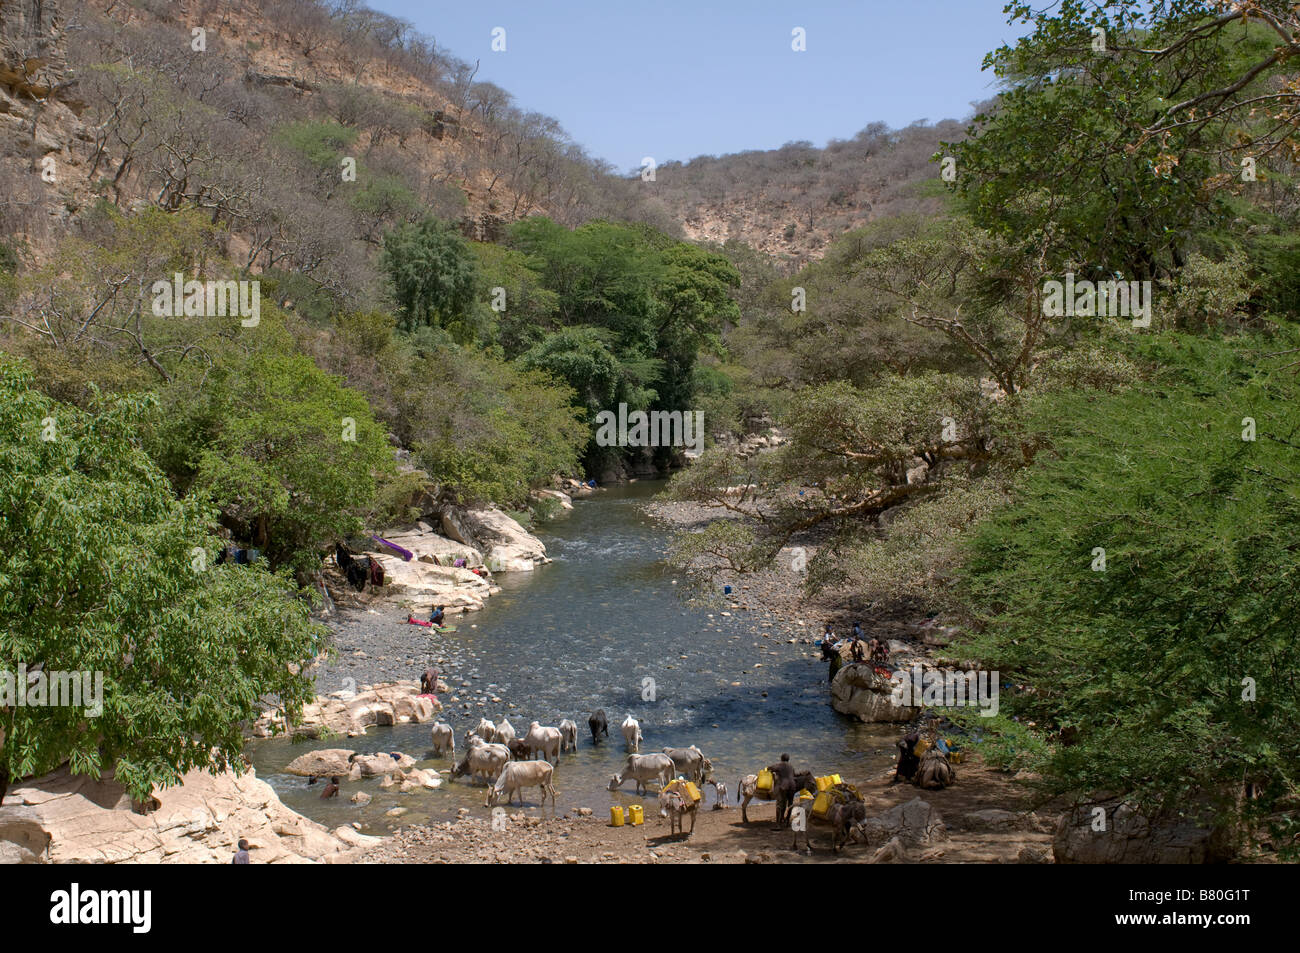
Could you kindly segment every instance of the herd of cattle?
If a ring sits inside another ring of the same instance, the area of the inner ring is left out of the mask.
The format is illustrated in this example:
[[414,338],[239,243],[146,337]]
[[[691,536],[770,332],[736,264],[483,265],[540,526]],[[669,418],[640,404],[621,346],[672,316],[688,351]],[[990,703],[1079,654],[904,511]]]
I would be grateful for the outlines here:
[[[543,806],[548,795],[554,808],[556,791],[552,782],[561,754],[577,750],[577,724],[567,717],[555,728],[532,721],[522,737],[504,716],[497,724],[484,717],[463,735],[464,753],[451,772],[451,779],[466,776],[489,784],[485,805],[511,804],[517,793],[522,806],[524,788],[539,787]],[[614,792],[631,779],[638,795],[649,792],[649,784],[658,783],[661,815],[668,816],[674,828],[680,828],[683,815],[690,814],[692,831],[700,800],[684,796],[676,780],[692,781],[698,788],[710,783],[715,789],[716,806],[721,806],[727,795],[726,785],[713,777],[713,763],[694,745],[684,748],[668,747],[657,753],[641,753],[642,734],[639,722],[629,713],[620,728],[628,754],[622,769],[611,777],[607,789]],[[456,737],[451,725],[440,721],[432,726],[432,742],[436,756],[456,760]],[[593,745],[610,736],[605,711],[597,710],[587,718]],[[745,809],[755,795],[754,774],[741,781],[742,817],[748,821]]]

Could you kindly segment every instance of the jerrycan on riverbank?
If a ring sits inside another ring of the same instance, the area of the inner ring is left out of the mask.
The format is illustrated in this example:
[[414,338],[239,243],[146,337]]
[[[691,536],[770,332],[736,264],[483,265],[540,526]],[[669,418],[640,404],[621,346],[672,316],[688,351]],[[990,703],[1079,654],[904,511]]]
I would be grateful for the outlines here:
[[625,825],[625,819],[624,808],[620,805],[611,806],[610,812],[611,816],[611,825],[615,827],[620,827]]
[[824,820],[832,803],[831,796],[829,790],[823,790],[818,793],[813,801],[812,810],[812,815],[817,818]]
[[638,804],[633,804],[628,809],[629,818],[632,826],[639,826],[643,824],[644,820],[644,810],[642,805]]
[[756,789],[759,794],[771,796],[774,786],[774,777],[773,772],[765,768],[761,770],[757,773],[756,784]]

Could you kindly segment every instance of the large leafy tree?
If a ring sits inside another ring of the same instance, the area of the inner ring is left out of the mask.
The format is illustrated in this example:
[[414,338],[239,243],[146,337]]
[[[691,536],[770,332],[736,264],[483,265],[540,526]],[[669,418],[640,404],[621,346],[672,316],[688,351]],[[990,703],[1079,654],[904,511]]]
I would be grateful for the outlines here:
[[588,432],[574,403],[573,392],[550,375],[524,368],[485,351],[463,348],[453,352],[440,352],[412,363],[403,375],[401,410],[418,461],[448,493],[463,501],[487,501],[515,505],[525,504],[529,490],[550,480],[555,474],[574,472]]
[[[740,318],[733,295],[740,282],[739,272],[724,255],[673,240],[649,228],[596,222],[571,230],[541,217],[519,222],[512,230],[511,243],[529,255],[555,299],[558,329],[538,341],[522,356],[525,364],[553,372],[572,386],[593,414],[625,401],[631,409],[691,410],[697,381],[695,370],[700,353],[722,352],[722,329]],[[588,464],[594,464],[601,452],[589,447]]]
[[[698,532],[683,533],[674,541],[675,560],[698,583],[729,573],[754,571],[768,566],[782,547],[808,530],[819,529],[844,545],[859,542],[886,510],[943,495],[954,480],[962,484],[993,457],[991,411],[975,380],[933,372],[908,376],[887,375],[873,386],[860,389],[842,381],[802,389],[793,396],[784,421],[791,442],[777,451],[744,462],[728,453],[710,452],[670,485],[671,496],[722,509],[742,519],[717,521]],[[823,579],[834,579],[838,572],[833,555],[819,571]]]
[[191,474],[190,490],[216,502],[227,525],[265,551],[273,566],[287,565],[304,574],[317,569],[320,546],[359,530],[381,479],[394,471],[394,460],[382,428],[375,421],[365,397],[319,369],[310,359],[267,347],[245,354],[233,350],[217,368],[176,385],[166,395],[170,414],[163,426],[174,458],[188,447],[188,458],[177,472]]
[[[1108,395],[1067,389],[1033,402],[1029,421],[1051,444],[1017,482],[1012,501],[982,525],[973,541],[964,584],[980,632],[958,650],[1026,689],[1005,695],[994,729],[1021,762],[1039,774],[1046,792],[1080,798],[1125,797],[1151,817],[1212,808],[1221,828],[1266,817],[1293,843],[1296,829],[1300,654],[1295,638],[1300,601],[1300,420],[1295,413],[1300,389],[1283,353],[1297,346],[1294,334],[1288,342],[1245,337],[1230,343],[1172,335],[1147,343],[1139,356],[1157,370],[1155,384]],[[1258,796],[1243,800],[1247,782]]]
[[481,331],[471,319],[478,313],[473,307],[477,281],[474,256],[465,239],[450,225],[428,216],[420,222],[404,224],[385,235],[383,246],[382,265],[388,276],[397,305],[399,326],[408,332],[425,326],[445,329],[459,344],[476,340]]
[[1012,22],[1029,25],[1028,35],[991,53],[985,60],[1007,87],[988,110],[976,116],[964,142],[944,144],[957,161],[956,187],[969,200],[976,222],[1035,248],[1050,248],[1049,264],[1093,277],[1121,273],[1130,278],[1161,278],[1182,264],[1199,231],[1223,221],[1230,214],[1229,187],[1241,188],[1241,159],[1296,158],[1296,85],[1286,66],[1299,49],[1295,5],[1277,0],[1225,4],[1206,0],[1069,0],[1043,9],[1022,1],[1007,5]]
[[52,770],[66,762],[74,773],[95,775],[111,769],[137,800],[146,798],[153,786],[173,784],[190,769],[220,770],[242,764],[243,722],[258,715],[267,696],[277,696],[293,713],[313,694],[310,682],[293,667],[314,656],[323,630],[311,622],[307,603],[291,597],[291,580],[256,567],[217,564],[216,511],[196,498],[181,500],[139,444],[148,398],[118,398],[90,414],[56,402],[37,391],[24,364],[0,357],[0,671],[102,672],[102,707],[0,707],[0,791],[13,780]]

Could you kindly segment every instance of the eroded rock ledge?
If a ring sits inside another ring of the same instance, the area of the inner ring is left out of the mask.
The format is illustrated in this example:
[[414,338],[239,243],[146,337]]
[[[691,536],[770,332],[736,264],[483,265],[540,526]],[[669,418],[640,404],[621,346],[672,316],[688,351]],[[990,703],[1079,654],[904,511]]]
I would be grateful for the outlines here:
[[290,810],[251,769],[241,776],[228,772],[218,775],[193,770],[175,787],[155,790],[150,811],[137,813],[124,788],[109,774],[99,781],[62,770],[12,786],[0,806],[0,863],[230,863],[241,838],[249,840],[252,863],[350,863],[383,840],[342,827],[332,831]]
[[[317,697],[315,701],[304,706],[302,721],[292,729],[293,736],[315,738],[339,736],[354,737],[366,734],[366,729],[374,725],[387,726],[430,721],[441,709],[441,702],[420,693],[418,683],[414,681],[394,681],[367,686],[355,692],[341,691]],[[253,737],[270,737],[283,727],[283,713],[278,709],[269,709],[251,727]],[[438,690],[445,692],[448,687],[439,680]]]

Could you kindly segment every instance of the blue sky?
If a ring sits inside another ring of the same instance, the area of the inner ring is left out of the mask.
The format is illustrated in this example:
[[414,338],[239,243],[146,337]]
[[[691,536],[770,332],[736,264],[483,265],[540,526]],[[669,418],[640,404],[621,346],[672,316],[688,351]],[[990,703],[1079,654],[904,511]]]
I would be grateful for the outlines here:
[[[967,118],[972,104],[993,94],[992,75],[980,70],[983,54],[1017,35],[1002,13],[1005,0],[810,0],[806,3],[763,0],[662,0],[652,3],[604,0],[457,0],[453,3],[412,0],[369,0],[372,7],[408,20],[460,59],[482,62],[477,79],[493,82],[511,93],[521,107],[554,116],[587,151],[626,171],[639,167],[645,155],[660,162],[742,150],[774,148],[794,139],[822,145],[830,138],[848,138],[873,120],[899,127],[920,119]],[[807,51],[795,53],[790,46],[794,27],[806,30]],[[505,28],[506,52],[491,51],[493,28]]]

